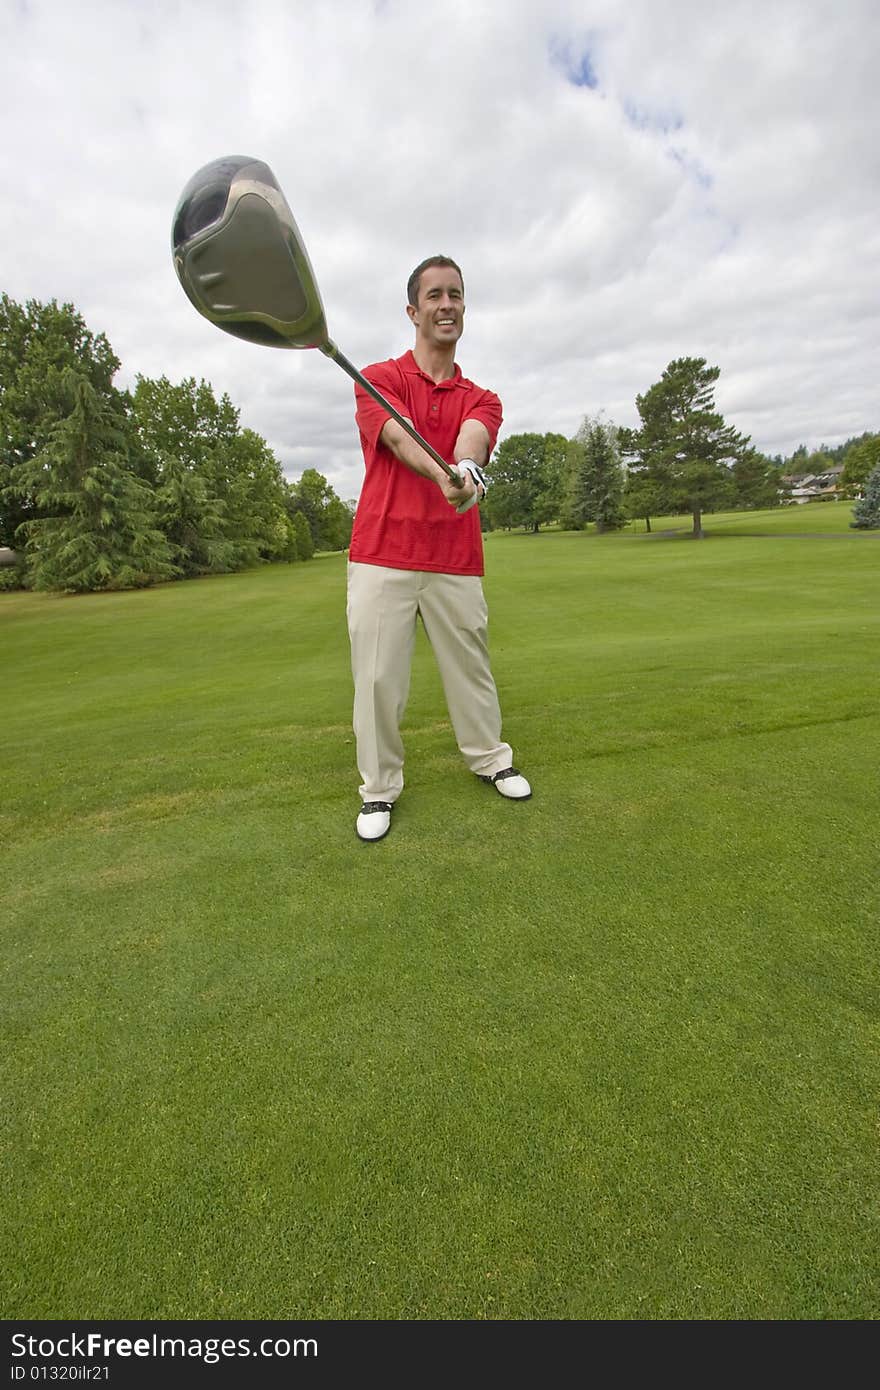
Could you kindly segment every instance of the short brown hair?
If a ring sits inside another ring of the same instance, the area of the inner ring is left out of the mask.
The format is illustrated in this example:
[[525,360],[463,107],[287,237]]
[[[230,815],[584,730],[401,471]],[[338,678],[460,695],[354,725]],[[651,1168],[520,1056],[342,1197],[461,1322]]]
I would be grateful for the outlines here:
[[460,268],[455,261],[444,255],[434,255],[421,262],[410,275],[407,285],[407,293],[408,301],[413,307],[418,308],[418,298],[421,276],[424,271],[431,267],[448,267],[454,269],[462,280],[462,289],[464,289],[463,275]]

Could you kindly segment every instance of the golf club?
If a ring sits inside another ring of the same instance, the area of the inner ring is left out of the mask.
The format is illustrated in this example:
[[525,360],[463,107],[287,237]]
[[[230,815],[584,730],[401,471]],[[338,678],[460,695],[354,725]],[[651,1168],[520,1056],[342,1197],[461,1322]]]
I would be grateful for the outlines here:
[[456,486],[462,486],[462,478],[342,353],[329,336],[322,301],[301,234],[275,176],[265,162],[250,157],[233,156],[216,159],[196,172],[184,188],[174,215],[172,234],[173,263],[184,291],[199,312],[222,330],[252,343],[284,348],[318,348],[370,394],[442,468]]

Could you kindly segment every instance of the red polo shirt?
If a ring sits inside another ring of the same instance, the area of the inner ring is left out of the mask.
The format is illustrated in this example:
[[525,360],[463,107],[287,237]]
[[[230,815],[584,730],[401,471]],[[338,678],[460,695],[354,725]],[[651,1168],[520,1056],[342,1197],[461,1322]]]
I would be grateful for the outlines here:
[[[434,481],[414,473],[378,441],[389,414],[356,384],[356,414],[365,462],[365,478],[354,522],[350,551],[350,560],[392,568],[481,576],[483,572],[483,552],[478,506],[458,515]],[[488,431],[492,450],[503,418],[499,397],[464,378],[458,365],[452,378],[436,383],[419,368],[410,350],[401,357],[366,367],[364,374],[451,466],[454,462],[454,446],[464,419],[477,419]]]

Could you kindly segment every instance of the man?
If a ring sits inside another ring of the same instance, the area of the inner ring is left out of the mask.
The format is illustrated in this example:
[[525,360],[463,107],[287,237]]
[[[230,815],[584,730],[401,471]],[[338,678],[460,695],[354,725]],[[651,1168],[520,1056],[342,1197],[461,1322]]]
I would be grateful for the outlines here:
[[487,651],[487,610],[482,590],[483,550],[477,503],[485,494],[484,467],[494,446],[502,418],[499,398],[464,378],[454,358],[465,314],[463,279],[459,267],[447,257],[433,256],[418,266],[409,279],[407,313],[415,329],[415,346],[401,357],[366,368],[365,376],[463,478],[460,487],[359,385],[354,388],[366,473],[353,527],[348,570],[348,618],[355,690],[354,720],[363,804],[355,826],[362,841],[377,842],[389,832],[393,805],[402,790],[404,752],[399,730],[407,699],[417,618],[420,614],[437,660],[457,743],[470,770],[510,800],[527,800],[532,793],[527,781],[512,765],[512,748],[501,739],[501,714]]

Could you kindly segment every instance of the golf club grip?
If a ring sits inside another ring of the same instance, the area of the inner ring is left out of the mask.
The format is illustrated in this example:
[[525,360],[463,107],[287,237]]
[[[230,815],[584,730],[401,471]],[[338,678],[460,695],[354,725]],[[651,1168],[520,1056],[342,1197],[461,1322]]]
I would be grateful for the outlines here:
[[460,486],[463,480],[460,474],[446,462],[432,446],[419,434],[408,420],[399,413],[381,393],[342,353],[334,343],[328,341],[320,350],[333,360],[376,401],[380,404],[417,444],[421,446],[441,467],[455,485]]

